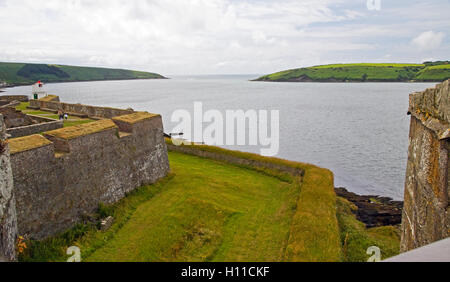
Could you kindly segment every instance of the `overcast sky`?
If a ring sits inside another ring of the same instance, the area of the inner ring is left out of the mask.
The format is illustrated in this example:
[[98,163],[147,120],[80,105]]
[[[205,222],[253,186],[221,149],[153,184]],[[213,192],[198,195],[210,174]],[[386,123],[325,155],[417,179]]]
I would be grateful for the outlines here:
[[126,68],[156,72],[164,75],[183,74],[263,74],[285,69],[329,63],[364,62],[421,62],[425,60],[450,60],[450,0],[368,0],[310,0],[137,0],[73,1],[55,0],[0,0],[0,61],[17,62],[31,62]]

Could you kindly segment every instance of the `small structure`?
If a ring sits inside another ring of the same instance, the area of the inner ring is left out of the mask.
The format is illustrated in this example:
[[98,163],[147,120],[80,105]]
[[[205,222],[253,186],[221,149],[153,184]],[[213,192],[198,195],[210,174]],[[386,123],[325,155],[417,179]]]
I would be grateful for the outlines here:
[[47,96],[47,93],[44,88],[44,84],[40,81],[37,81],[36,83],[32,85],[32,93],[33,99],[37,100],[38,99]]

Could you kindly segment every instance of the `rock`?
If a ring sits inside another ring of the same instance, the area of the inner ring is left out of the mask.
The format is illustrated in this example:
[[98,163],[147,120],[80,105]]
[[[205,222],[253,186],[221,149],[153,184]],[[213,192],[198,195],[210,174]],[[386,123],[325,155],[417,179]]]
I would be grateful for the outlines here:
[[394,201],[388,197],[382,197],[374,195],[360,195],[350,192],[344,188],[335,188],[336,195],[344,198],[356,205],[359,208],[354,212],[358,220],[365,223],[366,227],[372,227],[392,225],[397,225],[401,223],[403,203],[402,201]]
[[104,231],[108,230],[111,226],[114,220],[115,219],[111,216],[108,216],[108,217],[101,221],[101,230]]

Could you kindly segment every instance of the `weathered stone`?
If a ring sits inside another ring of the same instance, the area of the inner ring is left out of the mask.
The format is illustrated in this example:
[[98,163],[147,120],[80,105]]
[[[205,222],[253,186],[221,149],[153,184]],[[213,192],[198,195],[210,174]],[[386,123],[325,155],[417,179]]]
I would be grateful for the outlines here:
[[5,140],[5,127],[2,114],[0,117],[0,261],[12,261],[16,259],[15,247],[15,243],[17,235],[17,222],[15,204],[15,198],[13,192],[13,180],[10,159],[9,148]]
[[404,199],[404,206],[402,218],[402,228],[401,251],[405,251],[419,247],[450,236],[450,209],[449,205],[450,191],[449,187],[450,181],[449,174],[450,170],[449,153],[450,147],[449,134],[450,100],[449,79],[433,88],[428,89],[422,92],[411,94],[410,99],[409,113],[411,114],[411,121],[409,137],[409,144]]
[[56,96],[51,99],[42,98],[38,100],[30,100],[29,108],[35,109],[39,109],[56,112],[60,110],[69,114],[82,117],[88,117],[94,119],[106,118],[109,119],[118,116],[127,115],[135,112],[131,109],[121,109],[106,107],[102,107],[94,106],[79,104],[72,104],[59,102],[59,98],[60,97]]
[[111,226],[114,220],[115,219],[111,216],[108,216],[108,217],[101,221],[100,226],[101,226],[101,230],[104,231],[108,230]]

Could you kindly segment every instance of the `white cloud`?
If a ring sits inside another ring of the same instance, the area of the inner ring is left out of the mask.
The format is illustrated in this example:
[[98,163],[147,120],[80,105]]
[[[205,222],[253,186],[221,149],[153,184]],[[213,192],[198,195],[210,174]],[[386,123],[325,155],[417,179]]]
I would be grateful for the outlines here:
[[[163,74],[236,73],[265,73],[288,68],[326,63],[333,57],[337,61],[358,61],[362,58],[378,58],[390,50],[377,50],[380,46],[387,49],[391,47],[382,40],[387,36],[391,41],[402,40],[409,45],[412,32],[417,30],[411,22],[391,24],[385,20],[374,23],[369,22],[370,16],[364,1],[354,0],[135,0],[0,0],[0,61],[42,62],[129,68],[159,72]],[[449,27],[449,18],[433,15],[441,27]],[[438,32],[433,21],[423,21],[419,22],[427,28]],[[377,16],[389,15],[389,11],[383,7],[383,13],[376,13]],[[413,15],[414,10],[408,11],[405,16]],[[409,5],[404,9],[414,9]],[[408,37],[402,38],[406,32]],[[395,13],[391,18],[397,18]],[[419,54],[421,58],[427,55]]]
[[421,50],[432,50],[440,47],[445,36],[446,35],[442,32],[427,31],[422,33],[413,39],[412,42],[415,45]]

